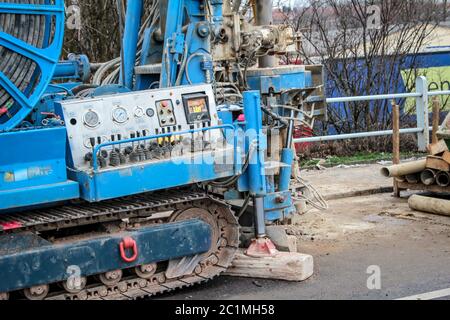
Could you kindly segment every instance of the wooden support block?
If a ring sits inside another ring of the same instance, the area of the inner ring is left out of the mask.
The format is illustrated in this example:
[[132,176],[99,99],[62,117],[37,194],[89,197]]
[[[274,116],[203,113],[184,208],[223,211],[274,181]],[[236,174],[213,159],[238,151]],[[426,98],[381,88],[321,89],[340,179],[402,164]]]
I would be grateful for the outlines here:
[[444,140],[440,140],[439,142],[432,144],[428,147],[428,152],[429,150],[430,155],[434,156],[443,154],[444,152],[449,151],[448,147],[445,141]]
[[229,276],[252,278],[269,279],[299,282],[309,279],[314,273],[314,260],[312,256],[298,253],[279,253],[276,257],[258,258],[247,257],[242,250],[236,257],[232,265],[225,274]]
[[450,164],[450,152],[448,151],[444,152],[444,153],[442,157],[442,159],[446,162]]
[[450,170],[450,164],[445,161],[440,157],[430,156],[428,157],[427,158],[426,167],[430,169],[436,169],[434,170],[449,172]]

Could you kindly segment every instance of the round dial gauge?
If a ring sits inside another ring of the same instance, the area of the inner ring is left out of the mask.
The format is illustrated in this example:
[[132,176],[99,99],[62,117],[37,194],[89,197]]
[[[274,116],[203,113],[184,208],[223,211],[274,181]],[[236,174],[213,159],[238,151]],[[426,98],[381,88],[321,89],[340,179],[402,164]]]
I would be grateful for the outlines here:
[[151,118],[155,115],[155,112],[152,108],[148,108],[146,111],[147,116]]
[[134,115],[136,118],[140,118],[143,117],[145,112],[143,111],[145,110],[140,107],[136,107],[134,111]]
[[129,119],[129,117],[127,111],[122,107],[118,107],[113,110],[113,115],[112,113],[113,119],[114,121],[120,124],[122,124],[128,121]]
[[88,110],[90,111],[86,112],[83,118],[84,124],[89,127],[92,128],[93,128],[97,127],[100,123],[100,118],[97,112],[96,112],[92,110]]

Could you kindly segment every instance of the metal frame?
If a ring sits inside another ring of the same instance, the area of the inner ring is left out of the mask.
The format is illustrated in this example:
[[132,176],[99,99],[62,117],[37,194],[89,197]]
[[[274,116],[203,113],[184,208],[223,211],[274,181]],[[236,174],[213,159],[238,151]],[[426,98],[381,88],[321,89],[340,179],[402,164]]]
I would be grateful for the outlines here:
[[[325,101],[328,103],[340,103],[361,101],[391,100],[409,98],[415,98],[416,100],[417,128],[400,129],[400,134],[417,134],[418,138],[418,147],[419,151],[426,151],[430,143],[430,130],[431,130],[429,122],[429,97],[444,95],[450,95],[450,91],[428,91],[428,83],[426,78],[422,76],[416,79],[416,92],[407,93],[391,94],[364,96],[330,98]],[[294,143],[308,143],[340,140],[355,139],[367,137],[388,136],[393,134],[393,130],[387,130],[385,131],[361,132],[357,133],[303,138],[295,139]]]
[[[19,4],[13,3],[0,3],[0,13],[36,15],[55,16],[55,24],[53,41],[43,48],[37,48],[0,30],[0,45],[10,50],[26,57],[35,62],[39,68],[41,73],[40,81],[34,90],[32,94],[28,97],[9,80],[4,73],[0,72],[0,86],[4,88],[19,105],[21,109],[8,121],[4,124],[0,124],[0,131],[7,131],[16,127],[32,110],[36,105],[49,84],[58,63],[63,44],[64,32],[64,0],[55,0],[54,5]],[[45,36],[49,39],[49,34]],[[51,31],[50,27],[47,31]]]

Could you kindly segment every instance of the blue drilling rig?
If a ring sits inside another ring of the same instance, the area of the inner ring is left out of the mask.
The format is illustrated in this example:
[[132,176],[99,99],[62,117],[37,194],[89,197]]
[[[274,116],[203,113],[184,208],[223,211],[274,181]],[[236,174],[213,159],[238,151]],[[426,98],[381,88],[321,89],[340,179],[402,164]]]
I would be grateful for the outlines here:
[[290,26],[272,24],[272,1],[257,1],[243,14],[241,0],[117,0],[122,40],[121,57],[99,64],[91,64],[86,54],[73,54],[61,62],[65,22],[64,0],[1,0],[0,6],[0,272],[0,299],[89,299],[148,296],[204,282],[219,275],[229,267],[240,245],[240,226],[253,227],[255,240],[249,250],[257,255],[270,248],[265,231],[266,225],[285,221],[296,212],[291,181],[294,156],[292,139],[295,122],[319,105],[322,99],[320,74],[317,67],[278,65],[279,58],[299,42],[299,37]]

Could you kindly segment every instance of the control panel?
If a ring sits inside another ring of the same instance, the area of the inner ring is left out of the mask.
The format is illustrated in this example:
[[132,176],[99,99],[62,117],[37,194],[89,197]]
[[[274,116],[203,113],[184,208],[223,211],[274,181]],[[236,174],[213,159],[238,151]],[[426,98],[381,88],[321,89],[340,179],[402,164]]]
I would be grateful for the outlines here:
[[[96,98],[62,101],[60,105],[66,124],[74,168],[80,170],[86,170],[92,168],[93,151],[96,145],[113,142],[114,146],[104,148],[98,156],[99,168],[111,168],[148,161],[160,161],[171,157],[212,149],[214,144],[223,145],[223,136],[220,130],[210,130],[193,134],[176,135],[186,131],[219,126],[219,121],[213,91],[211,85],[197,85],[164,89],[152,90],[106,96]],[[155,139],[132,143],[119,143],[129,139],[150,137],[171,133],[170,137]]]

